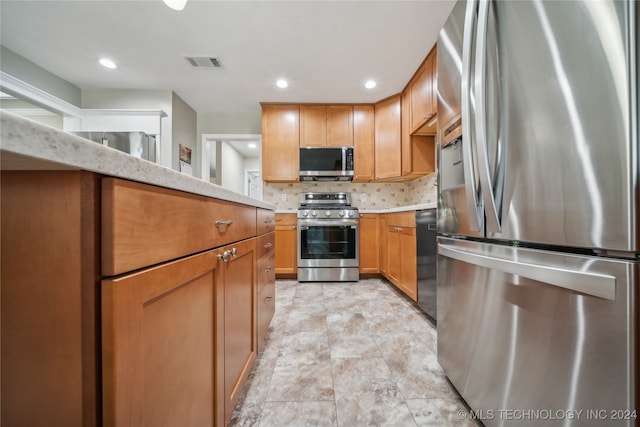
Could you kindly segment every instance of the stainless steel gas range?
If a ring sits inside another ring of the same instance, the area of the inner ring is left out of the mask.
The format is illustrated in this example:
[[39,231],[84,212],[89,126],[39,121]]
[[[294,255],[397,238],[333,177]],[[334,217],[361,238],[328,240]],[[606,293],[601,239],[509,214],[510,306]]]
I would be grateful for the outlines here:
[[359,231],[358,227],[359,217],[358,208],[351,206],[350,193],[303,193],[297,215],[297,225],[298,281],[304,282],[347,281],[359,281]]

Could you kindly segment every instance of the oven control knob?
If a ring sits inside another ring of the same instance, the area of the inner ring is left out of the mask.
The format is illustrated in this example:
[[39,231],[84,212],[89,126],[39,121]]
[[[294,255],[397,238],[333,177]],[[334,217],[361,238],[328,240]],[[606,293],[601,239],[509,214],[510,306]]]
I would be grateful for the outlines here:
[[346,213],[346,211],[340,211],[339,215],[340,217],[344,217]]
[[353,217],[354,215],[354,211],[349,211],[348,214],[349,217]]
[[332,216],[331,215],[331,211],[326,210],[328,211],[325,212],[325,216],[328,217]]
[[316,217],[317,216],[317,212],[316,211],[312,211],[311,215],[313,216],[311,217]]
[[306,209],[305,211],[302,212],[303,217],[307,217],[309,213]]

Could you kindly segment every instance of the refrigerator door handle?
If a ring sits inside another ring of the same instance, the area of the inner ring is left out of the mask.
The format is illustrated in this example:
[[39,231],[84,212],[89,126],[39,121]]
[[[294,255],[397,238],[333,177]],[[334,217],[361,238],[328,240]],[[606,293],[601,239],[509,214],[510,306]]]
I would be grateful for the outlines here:
[[489,0],[479,0],[479,5],[475,62],[475,75],[474,84],[476,99],[476,143],[478,154],[478,170],[486,216],[487,232],[501,232],[501,225],[498,216],[494,194],[494,189],[491,181],[487,140],[486,88],[487,38],[488,24]]
[[464,262],[486,268],[498,270],[505,273],[517,275],[561,288],[613,301],[615,300],[615,293],[616,277],[603,274],[550,266],[517,261],[465,251],[443,243],[438,243],[438,254]]
[[461,106],[463,134],[462,142],[464,179],[467,207],[469,214],[469,228],[473,231],[482,231],[484,224],[484,209],[482,205],[482,201],[478,196],[478,189],[476,185],[473,149],[473,143],[471,120],[471,99],[470,95],[471,85],[471,74],[473,34],[476,18],[477,0],[468,0],[466,10],[463,37],[461,96]]

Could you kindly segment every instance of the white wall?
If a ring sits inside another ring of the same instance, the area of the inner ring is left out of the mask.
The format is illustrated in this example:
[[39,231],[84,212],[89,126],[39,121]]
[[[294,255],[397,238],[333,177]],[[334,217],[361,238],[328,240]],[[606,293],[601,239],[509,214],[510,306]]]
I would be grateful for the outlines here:
[[197,114],[184,100],[174,93],[172,95],[172,152],[171,156],[172,160],[172,168],[179,171],[179,144],[189,147],[192,151],[191,166],[192,167],[194,176],[200,176],[200,164],[196,148],[197,142]]
[[244,164],[244,157],[239,154],[233,147],[226,142],[221,142],[221,156],[224,160],[224,163],[219,170],[221,177],[220,185],[230,190],[243,194],[244,190],[245,169]]

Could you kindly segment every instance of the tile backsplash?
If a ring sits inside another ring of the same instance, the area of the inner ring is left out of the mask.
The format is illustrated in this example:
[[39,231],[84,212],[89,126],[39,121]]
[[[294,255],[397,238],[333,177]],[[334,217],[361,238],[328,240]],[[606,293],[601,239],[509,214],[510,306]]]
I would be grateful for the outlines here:
[[300,194],[307,192],[350,192],[352,205],[364,210],[375,210],[437,202],[436,175],[432,174],[408,183],[366,183],[362,184],[345,182],[318,182],[287,184],[265,183],[263,189],[263,200],[276,205],[278,210],[291,210],[296,209],[300,201]]

